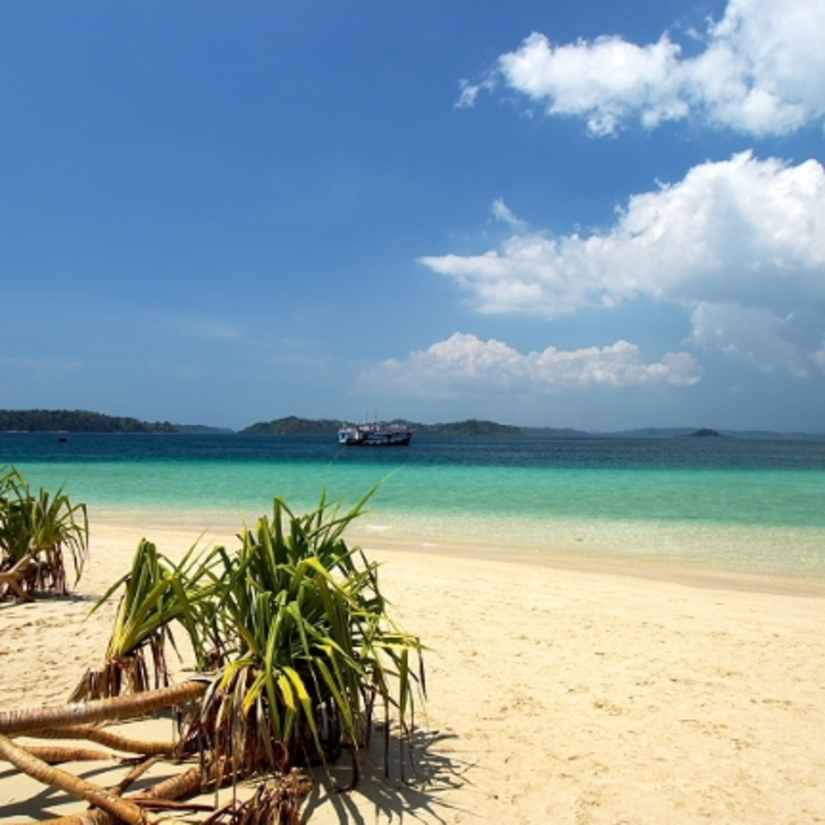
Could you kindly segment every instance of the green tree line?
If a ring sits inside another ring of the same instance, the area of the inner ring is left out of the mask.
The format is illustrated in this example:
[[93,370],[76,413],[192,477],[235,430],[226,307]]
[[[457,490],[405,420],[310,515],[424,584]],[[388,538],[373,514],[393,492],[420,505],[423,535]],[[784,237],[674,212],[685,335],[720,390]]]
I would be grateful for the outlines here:
[[0,431],[51,432],[140,433],[177,432],[179,428],[168,422],[146,422],[130,417],[111,416],[87,411],[49,410],[0,410]]

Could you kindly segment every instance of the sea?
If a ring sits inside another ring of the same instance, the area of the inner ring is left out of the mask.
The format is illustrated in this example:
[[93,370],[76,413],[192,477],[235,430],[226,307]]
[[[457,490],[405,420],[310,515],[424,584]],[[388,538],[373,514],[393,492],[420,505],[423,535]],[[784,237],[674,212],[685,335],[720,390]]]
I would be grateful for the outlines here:
[[825,439],[776,439],[736,437],[591,438],[414,436],[408,448],[341,447],[333,436],[209,434],[102,434],[0,433],[0,467],[15,466],[34,489],[60,490],[88,506],[92,535],[96,519],[165,517],[203,525],[254,524],[259,516],[271,513],[274,496],[282,497],[295,514],[313,510],[322,496],[346,511],[372,491],[363,513],[353,524],[353,532],[373,544],[400,542],[438,552],[439,548],[477,548],[502,557],[526,554],[549,559],[592,561],[811,579],[825,582]]

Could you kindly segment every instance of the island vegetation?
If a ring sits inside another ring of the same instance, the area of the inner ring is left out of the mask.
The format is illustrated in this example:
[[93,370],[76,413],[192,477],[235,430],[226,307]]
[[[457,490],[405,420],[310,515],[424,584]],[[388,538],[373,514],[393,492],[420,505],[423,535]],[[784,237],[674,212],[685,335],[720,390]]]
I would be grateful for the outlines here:
[[[418,435],[483,436],[498,436],[523,435],[527,432],[524,428],[476,419],[468,419],[463,421],[448,423],[425,424],[406,420],[397,420],[393,423],[405,424]],[[339,420],[321,419],[307,419],[294,416],[290,416],[267,422],[260,422],[241,430],[241,434],[292,435],[331,435],[336,433],[343,422]]]
[[0,410],[0,431],[38,432],[101,433],[170,433],[179,431],[176,426],[168,422],[146,422],[130,417],[112,416],[81,410],[49,410],[34,409],[30,410]]
[[[147,422],[131,417],[113,416],[81,410],[34,410],[0,410],[0,431],[11,432],[104,433],[174,433],[193,434],[232,433],[232,430],[200,425],[181,425],[168,422]],[[469,419],[457,422],[428,424],[403,420],[398,422],[406,425],[420,435],[476,436],[500,436],[523,435],[529,433],[525,428],[476,419]],[[253,424],[239,431],[242,435],[335,435],[343,422],[337,419],[309,419],[293,415]]]
[[430,435],[467,436],[521,436],[526,434],[526,430],[521,427],[501,424],[486,420],[468,419],[458,422],[429,424],[416,424],[410,423],[411,428],[415,430],[417,434]]
[[338,420],[322,419],[308,419],[295,416],[288,416],[267,422],[259,422],[241,430],[240,434],[263,435],[307,435],[336,434],[342,422]]
[[[255,423],[240,430],[206,425],[143,421],[132,417],[114,416],[82,410],[0,410],[0,432],[109,433],[133,433],[199,435],[301,435],[334,436],[345,421],[337,419],[311,419],[293,415]],[[683,427],[658,428],[652,427],[614,431],[587,431],[573,428],[525,427],[497,423],[492,421],[470,418],[461,421],[429,424],[394,418],[394,423],[403,424],[420,436],[479,437],[524,437],[562,439],[603,438],[632,438],[655,439],[678,438],[686,436],[703,437],[733,436],[742,438],[796,440],[821,439],[823,434],[744,430],[717,430],[709,428]]]

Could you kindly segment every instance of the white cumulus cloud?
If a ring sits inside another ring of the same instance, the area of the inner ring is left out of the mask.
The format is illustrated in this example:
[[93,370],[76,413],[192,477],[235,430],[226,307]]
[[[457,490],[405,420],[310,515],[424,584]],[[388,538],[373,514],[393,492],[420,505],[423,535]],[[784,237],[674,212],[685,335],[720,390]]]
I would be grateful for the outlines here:
[[[737,340],[748,326],[762,329],[762,341],[786,339],[790,348],[779,360],[794,371],[793,361],[812,355],[802,338],[792,340],[780,320],[801,309],[825,322],[825,171],[813,159],[792,167],[776,159],[758,160],[749,152],[721,162],[708,162],[692,168],[682,181],[632,196],[610,229],[585,236],[577,233],[556,237],[536,232],[515,232],[498,248],[479,255],[424,256],[419,260],[434,271],[451,277],[467,291],[478,310],[484,313],[527,313],[553,319],[585,307],[608,306],[640,298],[681,305],[693,313],[695,341],[733,353],[737,349],[760,366],[776,366],[762,346]],[[715,314],[739,312],[739,320],[727,323],[725,335],[711,334],[705,322],[713,306]],[[740,323],[743,310],[749,310],[748,324]],[[788,355],[795,346],[802,354]]]
[[604,348],[592,347],[569,351],[549,347],[541,352],[521,353],[505,343],[491,339],[486,342],[471,334],[456,333],[448,339],[434,344],[424,351],[415,351],[404,361],[391,359],[360,376],[359,383],[362,389],[411,395],[453,395],[461,391],[552,392],[563,389],[597,387],[626,387],[652,383],[668,383],[678,385],[692,385],[700,381],[701,371],[694,357],[685,352],[669,353],[658,362],[644,363],[638,346],[622,340]]
[[655,43],[640,46],[617,36],[602,36],[595,40],[555,45],[542,33],[532,33],[517,50],[501,55],[493,72],[476,85],[464,80],[458,106],[473,106],[480,91],[502,83],[540,105],[548,114],[583,117],[594,136],[612,134],[625,124],[636,120],[649,129],[663,122],[693,117],[712,125],[758,136],[787,134],[825,116],[825,4],[820,0],[730,0],[720,21],[708,25],[699,55],[682,58],[680,46],[666,33]]

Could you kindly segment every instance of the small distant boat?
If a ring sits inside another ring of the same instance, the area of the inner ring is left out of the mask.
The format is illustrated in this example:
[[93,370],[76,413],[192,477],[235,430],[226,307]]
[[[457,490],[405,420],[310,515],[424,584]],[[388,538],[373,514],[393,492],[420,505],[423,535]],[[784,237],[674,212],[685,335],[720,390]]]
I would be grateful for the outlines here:
[[341,427],[338,432],[338,440],[339,444],[351,446],[408,446],[413,432],[406,425],[399,423],[389,423],[377,422],[372,423],[354,424],[347,424]]

